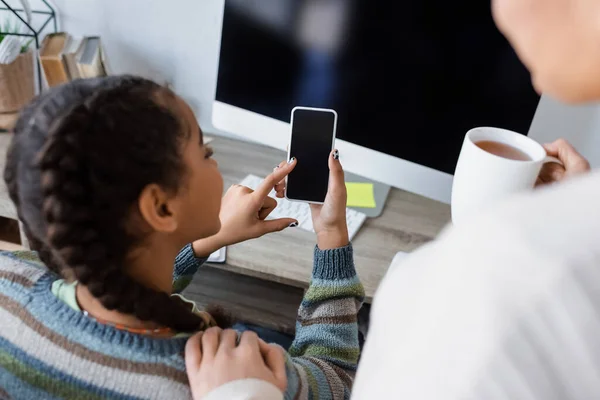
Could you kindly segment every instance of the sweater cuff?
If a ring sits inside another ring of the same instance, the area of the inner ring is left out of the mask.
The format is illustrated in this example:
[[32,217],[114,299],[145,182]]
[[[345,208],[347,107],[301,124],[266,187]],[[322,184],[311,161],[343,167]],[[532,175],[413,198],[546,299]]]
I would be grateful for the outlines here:
[[270,383],[262,380],[249,378],[249,379],[236,380],[225,384],[208,393],[202,400],[283,400],[283,394],[277,387]]
[[195,273],[198,267],[199,267],[207,261],[207,258],[197,258],[193,250],[192,244],[189,244],[184,247],[176,257],[175,262],[174,271],[174,275],[177,276],[185,275],[187,273],[191,270]]
[[327,250],[321,250],[315,245],[314,256],[313,278],[329,280],[345,279],[355,277],[356,275],[353,258],[353,248],[351,244],[347,245],[347,246],[339,248]]

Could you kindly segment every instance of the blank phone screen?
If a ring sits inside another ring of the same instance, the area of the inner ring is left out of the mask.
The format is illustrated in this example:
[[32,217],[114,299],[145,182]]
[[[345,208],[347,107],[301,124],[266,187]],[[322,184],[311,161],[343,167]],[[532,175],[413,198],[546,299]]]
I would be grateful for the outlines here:
[[287,195],[288,199],[316,202],[324,202],[327,193],[329,176],[328,159],[332,149],[333,139],[335,132],[335,114],[330,111],[322,111],[298,109],[293,112],[290,151],[290,157],[297,158],[297,164],[294,170],[289,174],[287,184]]

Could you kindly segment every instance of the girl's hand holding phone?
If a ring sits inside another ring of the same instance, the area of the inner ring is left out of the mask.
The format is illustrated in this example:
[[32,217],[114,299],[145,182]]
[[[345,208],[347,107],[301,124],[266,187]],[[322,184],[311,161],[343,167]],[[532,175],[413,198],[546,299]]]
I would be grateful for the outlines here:
[[314,204],[310,204],[314,229],[317,235],[317,241],[318,247],[322,250],[333,249],[345,246],[349,244],[349,237],[346,218],[347,190],[346,189],[343,169],[339,160],[339,152],[335,150],[331,152],[328,163],[329,165],[329,180],[327,196],[323,205]]
[[297,226],[298,222],[296,219],[286,218],[266,220],[267,216],[278,206],[276,200],[268,196],[273,189],[277,192],[277,197],[282,197],[285,188],[284,179],[294,168],[297,163],[295,159],[290,162],[282,162],[261,184],[255,191],[244,186],[234,185],[228,190],[223,199],[220,213],[221,229],[217,234],[211,237],[198,240],[193,243],[194,254],[199,257],[206,257],[220,248],[247,240],[257,238],[269,233],[281,231],[291,226]]

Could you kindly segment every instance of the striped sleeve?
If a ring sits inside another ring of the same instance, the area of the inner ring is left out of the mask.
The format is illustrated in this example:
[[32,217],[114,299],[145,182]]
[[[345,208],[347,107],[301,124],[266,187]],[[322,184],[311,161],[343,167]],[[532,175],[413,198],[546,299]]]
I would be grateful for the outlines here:
[[200,258],[196,257],[191,244],[186,245],[176,257],[173,274],[173,293],[181,293],[191,282],[195,274],[202,265],[206,262],[207,258]]
[[364,290],[355,272],[352,246],[323,251],[315,248],[314,264],[312,280],[299,309],[296,327],[296,337],[290,349],[286,365],[288,378],[288,388],[285,394],[285,399],[349,399],[360,352],[359,347],[357,315],[364,297]]

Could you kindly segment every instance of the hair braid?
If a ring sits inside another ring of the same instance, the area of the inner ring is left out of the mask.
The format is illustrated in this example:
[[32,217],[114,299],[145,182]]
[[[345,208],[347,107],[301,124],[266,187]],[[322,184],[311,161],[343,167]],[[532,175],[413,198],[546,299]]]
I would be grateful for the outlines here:
[[[48,265],[60,266],[64,276],[67,271],[89,289],[90,293],[108,309],[132,315],[141,320],[152,321],[179,331],[193,331],[205,328],[203,320],[192,312],[179,298],[146,287],[126,274],[124,262],[129,250],[140,240],[139,233],[134,233],[126,226],[133,206],[145,185],[155,182],[169,188],[177,188],[183,169],[180,153],[182,127],[173,112],[158,104],[155,98],[161,87],[151,81],[123,76],[117,82],[97,80],[92,91],[83,86],[93,86],[84,81],[67,85],[60,90],[72,90],[73,106],[62,105],[62,111],[51,117],[42,144],[38,149],[40,219],[44,221],[42,232],[27,228],[33,246]],[[19,209],[18,167],[4,173],[13,200]],[[16,141],[13,158],[19,157],[19,141],[24,147],[26,140]],[[109,159],[113,144],[123,155]],[[30,214],[23,221],[36,220]],[[27,134],[28,127],[24,127],[22,134]],[[138,128],[142,133],[131,130]]]
[[[4,179],[7,186],[9,196],[15,205],[19,219],[22,220],[19,210],[20,206],[18,190],[18,182],[17,177],[18,171],[18,150],[17,141],[13,139],[8,149],[4,173]],[[61,270],[60,264],[56,259],[49,246],[37,237],[31,233],[27,224],[23,222],[23,227],[24,233],[29,242],[31,247],[37,251],[42,262],[51,270],[56,273],[60,274]]]

